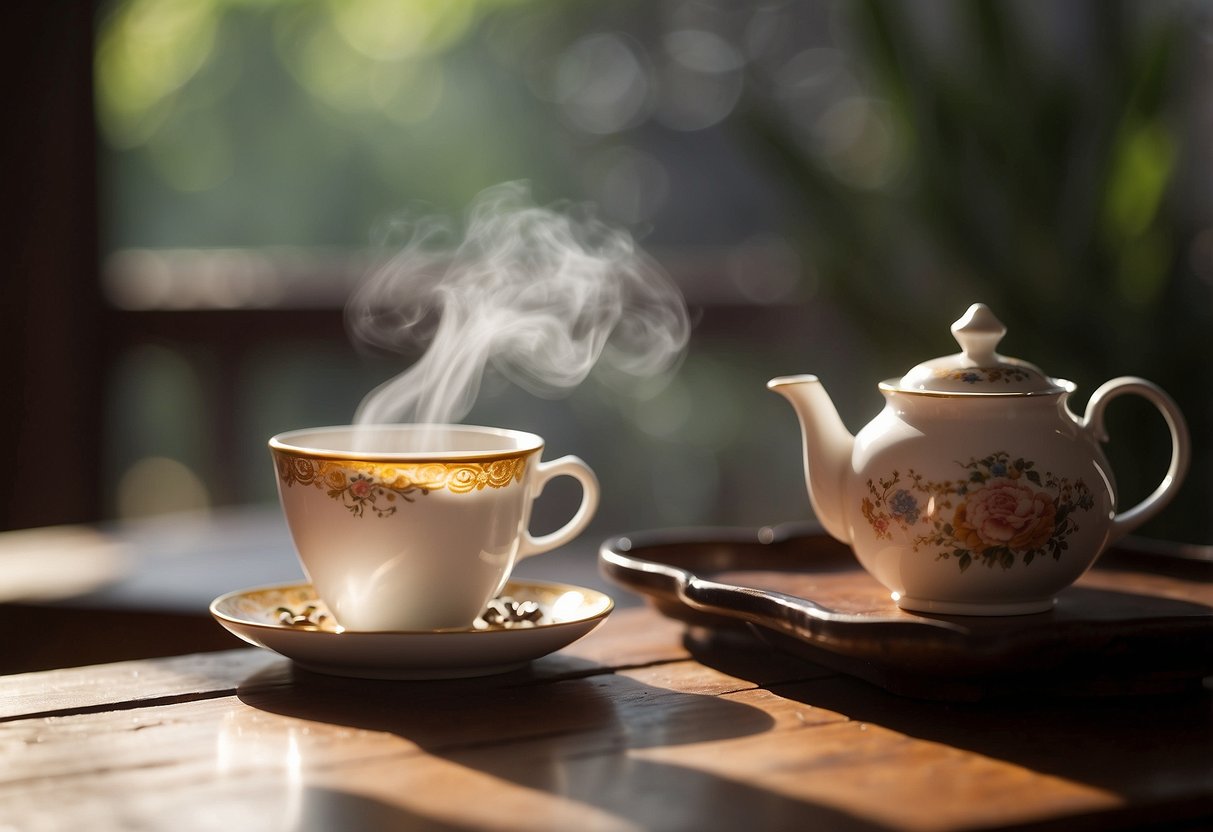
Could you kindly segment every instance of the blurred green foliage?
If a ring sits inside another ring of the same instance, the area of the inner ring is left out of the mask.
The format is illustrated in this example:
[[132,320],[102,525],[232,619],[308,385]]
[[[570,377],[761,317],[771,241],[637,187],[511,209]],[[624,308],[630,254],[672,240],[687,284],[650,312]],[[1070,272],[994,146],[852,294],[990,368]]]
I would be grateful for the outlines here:
[[500,51],[485,50],[484,27],[494,9],[529,5],[508,0],[116,0],[100,13],[95,56],[97,114],[104,145],[102,172],[108,203],[102,217],[107,246],[366,246],[378,220],[412,202],[430,202],[450,211],[493,182],[526,176],[549,181],[552,165],[544,154],[544,107],[502,63]]
[[[786,111],[768,97],[753,93],[734,121],[755,157],[769,162],[793,210],[788,222],[818,266],[824,289],[899,368],[919,358],[954,350],[944,325],[972,299],[990,303],[1010,329],[1003,351],[1040,363],[1046,371],[1079,383],[1078,411],[1094,387],[1115,375],[1142,374],[1169,390],[1186,414],[1195,439],[1192,471],[1177,506],[1143,531],[1158,535],[1213,541],[1213,434],[1213,277],[1197,242],[1210,223],[1210,136],[1199,134],[1201,89],[1207,90],[1209,10],[1182,3],[1147,9],[1145,4],[1098,2],[1063,4],[1074,29],[1091,35],[1085,44],[1066,43],[1050,57],[1024,25],[1024,4],[986,1],[947,4],[956,48],[941,54],[921,37],[912,17],[923,8],[908,3],[869,0],[847,5],[871,92],[886,103],[897,172],[880,189],[855,188],[838,177],[799,141]],[[1110,456],[1125,487],[1122,502],[1139,499],[1164,473],[1170,444],[1161,419],[1143,404],[1117,405],[1110,416]]]
[[[955,351],[946,326],[974,300],[988,302],[1010,328],[1002,349],[1080,384],[1076,410],[1090,391],[1113,375],[1140,374],[1166,387],[1189,417],[1195,442],[1194,466],[1176,506],[1142,531],[1160,536],[1213,541],[1213,274],[1208,84],[1210,8],[1190,2],[992,0],[602,3],[543,0],[117,0],[99,17],[96,59],[106,246],[362,246],[380,219],[417,200],[455,211],[481,189],[506,179],[530,178],[541,197],[594,198],[657,244],[711,250],[765,233],[792,243],[802,267],[800,277],[765,299],[769,309],[707,309],[681,381],[638,406],[625,423],[587,421],[587,432],[632,430],[621,442],[656,436],[672,443],[655,454],[696,461],[695,481],[716,483],[715,492],[685,509],[687,522],[780,520],[744,514],[773,509],[751,494],[795,485],[794,436],[776,450],[743,419],[705,443],[685,429],[723,402],[752,421],[779,418],[781,403],[755,404],[769,375],[847,364],[831,386],[839,398],[869,396],[860,406],[839,401],[845,417],[878,405],[873,384],[927,357]],[[1168,437],[1148,406],[1119,401],[1109,414],[1110,452],[1128,501],[1143,497],[1165,468]],[[788,471],[784,480],[752,475],[755,455]],[[582,405],[593,387],[573,399],[568,418],[598,410]]]

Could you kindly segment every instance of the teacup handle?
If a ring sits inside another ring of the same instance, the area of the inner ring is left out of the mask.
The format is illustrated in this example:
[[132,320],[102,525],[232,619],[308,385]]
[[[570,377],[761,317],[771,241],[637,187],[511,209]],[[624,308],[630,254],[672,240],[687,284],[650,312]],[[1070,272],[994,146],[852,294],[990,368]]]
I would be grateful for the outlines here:
[[571,476],[581,484],[583,492],[581,504],[571,520],[561,528],[549,534],[534,538],[528,530],[524,530],[518,553],[518,560],[551,550],[572,540],[587,527],[598,506],[600,495],[599,485],[596,475],[579,457],[569,455],[547,462],[540,462],[536,469],[532,499],[537,498],[549,480],[559,476]]
[[1158,514],[1173,499],[1190,465],[1190,436],[1185,419],[1173,399],[1157,385],[1139,377],[1120,377],[1104,383],[1090,397],[1082,423],[1098,442],[1107,442],[1109,438],[1104,426],[1104,411],[1109,402],[1117,396],[1132,394],[1140,395],[1152,403],[1163,415],[1171,435],[1172,453],[1168,471],[1154,492],[1134,507],[1114,515],[1108,540],[1109,544],[1124,536]]

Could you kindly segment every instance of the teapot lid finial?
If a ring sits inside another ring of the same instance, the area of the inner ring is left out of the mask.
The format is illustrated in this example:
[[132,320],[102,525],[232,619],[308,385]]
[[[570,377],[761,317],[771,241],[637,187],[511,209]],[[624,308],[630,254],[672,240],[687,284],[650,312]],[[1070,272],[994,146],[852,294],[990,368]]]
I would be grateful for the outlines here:
[[996,364],[999,359],[995,349],[1008,330],[986,305],[982,303],[973,303],[964,315],[952,324],[951,331],[959,344],[965,357],[978,367]]
[[900,379],[883,383],[881,388],[894,391],[940,395],[1032,395],[1061,393],[1072,389],[1071,383],[1049,377],[1033,364],[997,354],[996,349],[1008,330],[984,303],[974,303],[950,328],[962,352],[922,362]]

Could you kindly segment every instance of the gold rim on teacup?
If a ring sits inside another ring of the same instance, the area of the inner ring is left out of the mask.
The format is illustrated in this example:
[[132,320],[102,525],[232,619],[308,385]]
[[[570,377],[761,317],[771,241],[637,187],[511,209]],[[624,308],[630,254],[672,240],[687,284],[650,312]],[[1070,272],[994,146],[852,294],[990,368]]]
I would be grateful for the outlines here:
[[[487,488],[504,488],[523,481],[529,456],[543,451],[543,441],[538,435],[501,429],[464,426],[369,426],[360,430],[366,433],[412,431],[423,435],[428,430],[497,437],[522,447],[492,450],[376,452],[314,447],[315,439],[327,434],[355,437],[361,432],[345,427],[308,429],[280,434],[269,441],[279,479],[284,487],[310,486],[326,491],[330,498],[340,502],[357,516],[363,516],[369,507],[372,514],[382,517],[395,513],[400,501],[409,502],[435,491],[446,490],[453,494],[467,494]],[[310,439],[307,445],[290,442],[293,436]]]
[[[269,447],[275,452],[321,460],[412,463],[449,461],[453,459],[480,462],[521,458],[544,449],[544,440],[534,433],[500,428],[466,425],[419,425],[369,425],[357,428],[342,426],[300,429],[279,434],[269,439]],[[477,450],[454,450],[449,448],[420,451],[391,451],[322,447],[313,442],[306,444],[291,441],[298,437],[320,437],[327,434],[368,436],[377,433],[415,432],[423,435],[428,430],[466,433],[472,435],[498,437],[517,446]]]

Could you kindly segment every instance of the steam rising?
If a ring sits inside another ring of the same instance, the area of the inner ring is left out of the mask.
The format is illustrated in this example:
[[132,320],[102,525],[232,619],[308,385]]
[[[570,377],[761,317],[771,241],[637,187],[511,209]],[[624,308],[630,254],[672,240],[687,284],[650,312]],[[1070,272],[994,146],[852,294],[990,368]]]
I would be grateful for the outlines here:
[[471,205],[462,239],[449,219],[432,217],[411,221],[395,229],[406,239],[402,250],[361,285],[346,307],[347,322],[355,339],[394,350],[429,343],[422,357],[407,370],[371,392],[358,407],[356,424],[459,422],[474,404],[485,369],[489,364],[527,391],[546,397],[557,396],[582,382],[601,357],[625,373],[644,377],[664,372],[679,362],[690,332],[684,299],[667,275],[637,247],[628,233],[608,226],[583,209],[535,206],[525,183],[506,183],[482,192]]

